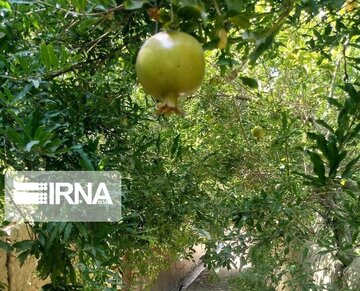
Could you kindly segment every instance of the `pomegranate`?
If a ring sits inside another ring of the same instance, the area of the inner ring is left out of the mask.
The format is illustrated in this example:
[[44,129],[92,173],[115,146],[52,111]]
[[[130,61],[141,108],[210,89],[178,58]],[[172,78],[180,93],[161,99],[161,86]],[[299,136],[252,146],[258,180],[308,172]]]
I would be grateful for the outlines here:
[[265,129],[263,127],[259,126],[255,126],[252,130],[252,132],[254,136],[255,137],[259,139],[261,139],[265,137]]
[[177,101],[179,97],[190,95],[201,85],[204,76],[205,68],[205,61],[203,49],[197,40],[193,37],[185,33],[178,31],[168,31],[158,33],[149,38],[143,45],[138,54],[136,64],[136,68],[138,79],[145,92],[153,96],[159,103],[157,109],[159,114],[170,114],[174,112],[178,114],[181,112],[177,106]]

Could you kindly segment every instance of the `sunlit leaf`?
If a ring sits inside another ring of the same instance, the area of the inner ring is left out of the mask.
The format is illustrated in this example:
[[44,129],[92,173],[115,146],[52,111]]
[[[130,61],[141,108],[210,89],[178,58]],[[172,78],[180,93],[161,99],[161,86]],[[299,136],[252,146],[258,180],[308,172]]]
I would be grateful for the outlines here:
[[225,49],[227,45],[228,41],[227,33],[225,29],[223,28],[218,31],[219,40],[218,47],[220,49]]

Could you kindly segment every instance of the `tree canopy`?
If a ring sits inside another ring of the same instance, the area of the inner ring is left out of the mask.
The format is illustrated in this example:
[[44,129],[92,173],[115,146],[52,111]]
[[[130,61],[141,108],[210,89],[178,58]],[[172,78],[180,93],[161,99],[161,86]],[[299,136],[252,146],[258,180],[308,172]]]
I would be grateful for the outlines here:
[[[203,259],[209,268],[230,265],[234,251],[253,264],[252,272],[268,279],[268,287],[280,281],[284,263],[290,276],[289,286],[313,287],[313,282],[303,261],[296,262],[287,255],[294,248],[305,256],[308,250],[304,242],[310,239],[335,254],[345,268],[359,255],[360,233],[359,173],[360,65],[360,6],[357,0],[261,0],[175,0],[171,1],[149,0],[33,0],[0,0],[0,175],[9,170],[117,170],[121,172],[123,185],[123,219],[118,223],[31,223],[35,240],[19,242],[12,246],[0,242],[0,247],[17,249],[21,262],[33,254],[38,260],[39,277],[52,279],[46,290],[69,290],[79,288],[116,290],[119,286],[135,284],[145,274],[150,282],[168,263],[168,258],[190,257],[195,244],[204,243],[208,250]],[[201,88],[190,97],[179,98],[185,116],[154,114],[155,100],[143,91],[136,78],[135,65],[137,53],[145,40],[159,30],[182,30],[194,36],[204,48],[206,57],[206,76]],[[236,284],[246,290],[265,290],[262,284],[240,276]],[[265,138],[254,138],[252,130],[256,125],[265,128]],[[4,182],[0,179],[0,205],[3,210]],[[227,245],[219,254],[215,251],[219,240]],[[336,288],[343,288],[341,280]]]

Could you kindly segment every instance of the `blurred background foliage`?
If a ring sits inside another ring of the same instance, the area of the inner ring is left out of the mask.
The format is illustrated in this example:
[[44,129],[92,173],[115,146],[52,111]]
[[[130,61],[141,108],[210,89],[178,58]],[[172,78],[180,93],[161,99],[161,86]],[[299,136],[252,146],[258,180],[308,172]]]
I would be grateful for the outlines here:
[[[288,254],[293,250],[306,253],[305,241],[310,240],[334,252],[345,268],[359,255],[360,202],[359,197],[359,131],[360,99],[359,86],[360,10],[358,1],[327,0],[283,1],[180,0],[168,1],[63,0],[56,1],[0,0],[0,168],[2,175],[8,170],[119,170],[123,177],[123,219],[118,223],[32,223],[35,240],[19,242],[14,246],[23,262],[29,255],[36,255],[40,277],[52,279],[46,290],[67,290],[85,287],[94,290],[114,289],[135,283],[145,274],[149,282],[174,259],[189,257],[195,244],[206,243],[207,252],[203,259],[209,268],[231,266],[234,252],[254,267],[241,274],[234,286],[246,290],[273,289],[284,272],[294,276],[288,283],[307,288],[312,285],[311,276],[302,276],[302,262],[295,262]],[[138,87],[134,67],[137,53],[144,40],[161,29],[178,29],[194,35],[204,47],[207,60],[206,78],[200,90],[179,102],[186,116],[157,116],[154,112],[154,100]],[[250,130],[258,124],[267,131],[264,139],[254,138]],[[226,247],[219,254],[215,250],[220,240]],[[3,179],[0,179],[1,205],[3,210]],[[0,247],[10,249],[9,245],[1,242]]]

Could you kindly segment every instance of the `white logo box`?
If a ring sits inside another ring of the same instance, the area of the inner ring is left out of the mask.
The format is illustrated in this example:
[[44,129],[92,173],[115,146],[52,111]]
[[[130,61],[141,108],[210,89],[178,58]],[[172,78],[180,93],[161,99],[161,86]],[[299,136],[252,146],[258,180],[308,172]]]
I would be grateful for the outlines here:
[[5,217],[7,221],[46,222],[61,222],[65,221],[90,222],[113,222],[121,220],[121,176],[119,172],[115,171],[10,171],[5,174]]

